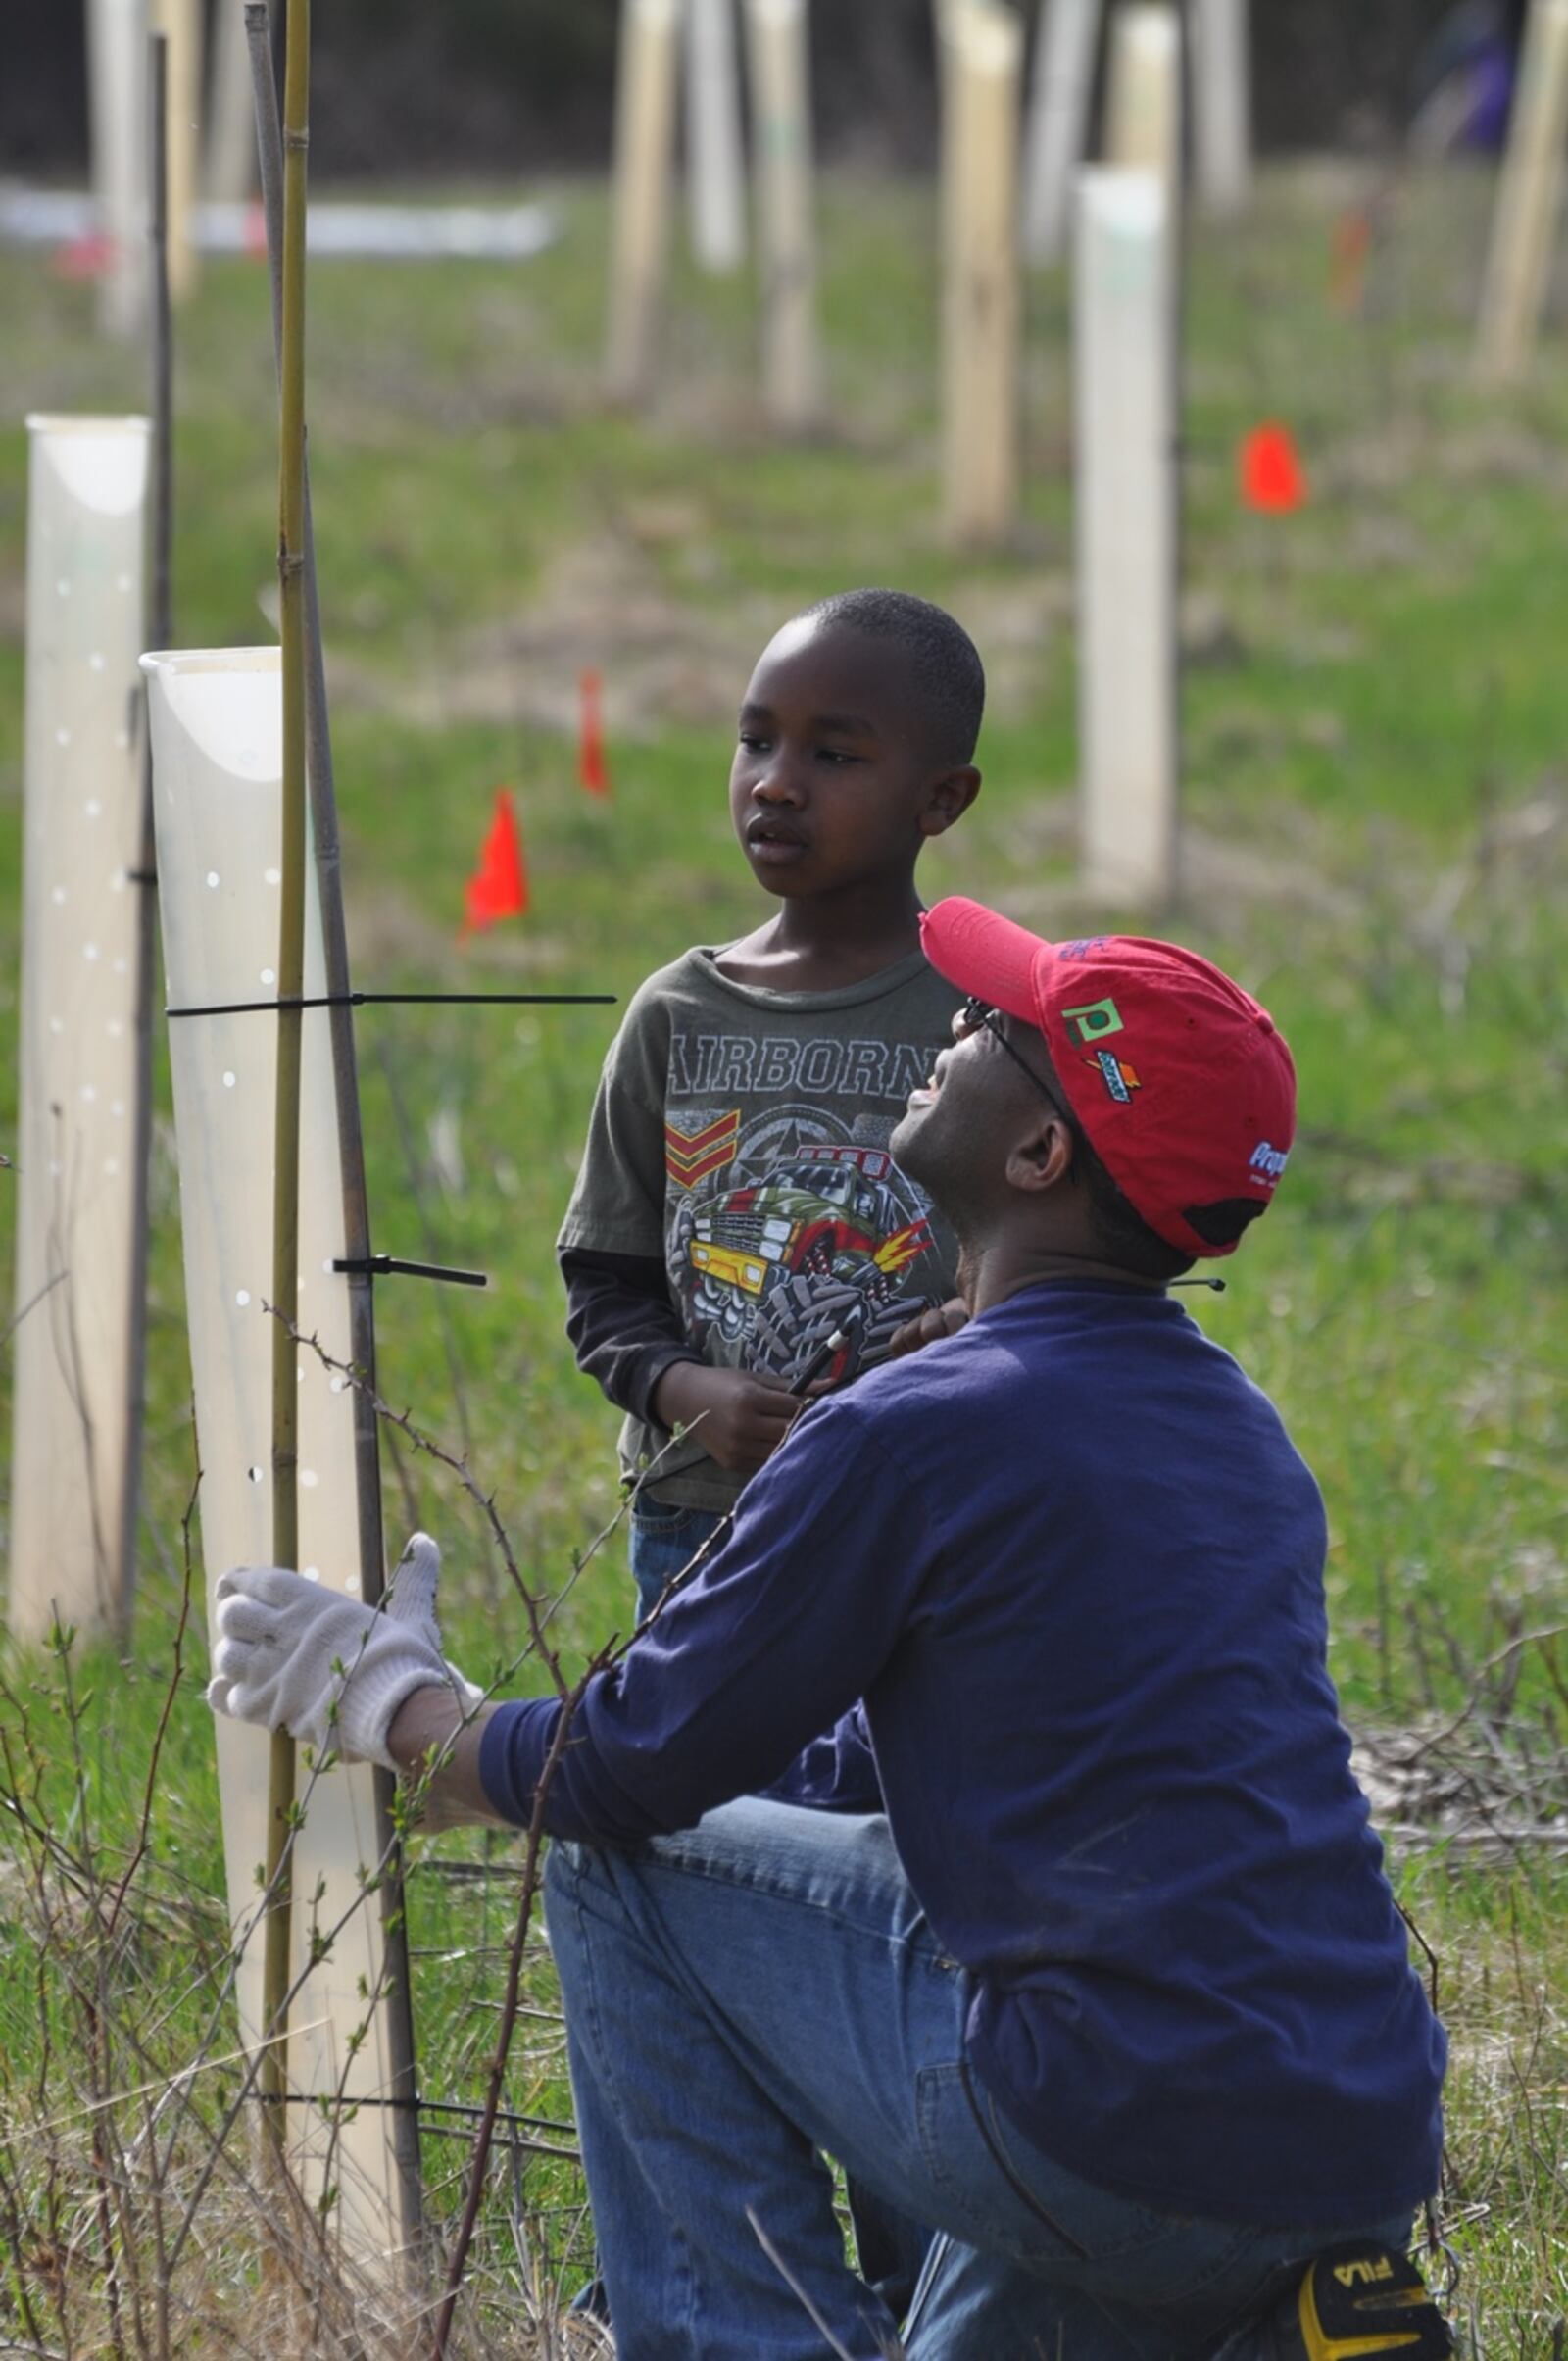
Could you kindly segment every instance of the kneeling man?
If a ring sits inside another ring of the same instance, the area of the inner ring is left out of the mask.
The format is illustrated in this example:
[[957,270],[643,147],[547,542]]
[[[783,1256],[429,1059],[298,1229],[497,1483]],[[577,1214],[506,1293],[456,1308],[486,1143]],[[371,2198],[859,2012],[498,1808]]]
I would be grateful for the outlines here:
[[[1268,1013],[1213,965],[1177,946],[1111,936],[1053,946],[970,901],[944,901],[923,920],[926,955],[971,1001],[893,1138],[894,1154],[954,1223],[969,1324],[811,1408],[744,1494],[730,1537],[581,1697],[546,1794],[548,1927],[564,1989],[578,2123],[620,2361],[873,2361],[900,2329],[913,2361],[1203,2361],[1215,2354],[1445,2353],[1447,2336],[1401,2251],[1439,2171],[1444,2039],[1412,1967],[1326,1668],[1323,1502],[1272,1405],[1166,1290],[1197,1258],[1227,1255],[1272,1197],[1294,1134],[1294,1067]],[[419,1542],[351,1655],[313,1584],[269,1568],[224,1577],[215,1704],[409,1770],[445,1748],[435,1787],[448,1808],[526,1822],[564,1708],[554,1699],[466,1707],[442,1660],[433,1609],[433,1546]],[[903,2323],[847,2261],[825,2157],[835,2158],[923,2262]]]

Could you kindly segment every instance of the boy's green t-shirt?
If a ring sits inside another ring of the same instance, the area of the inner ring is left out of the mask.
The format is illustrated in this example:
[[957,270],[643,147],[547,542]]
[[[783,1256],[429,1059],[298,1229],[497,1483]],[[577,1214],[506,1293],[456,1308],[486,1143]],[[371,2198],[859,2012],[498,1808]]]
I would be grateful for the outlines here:
[[[634,997],[605,1063],[581,1165],[559,1241],[560,1248],[662,1258],[692,1352],[709,1362],[799,1379],[848,1313],[852,1343],[821,1374],[843,1379],[883,1357],[894,1330],[921,1307],[956,1292],[956,1242],[923,1194],[895,1164],[886,1146],[911,1090],[927,1080],[961,997],[916,953],[858,984],[827,992],[788,993],[733,982],[718,971],[713,948],[695,948],[648,979]],[[658,1425],[628,1415],[619,1438],[622,1475],[631,1478],[663,1452],[670,1472],[648,1488],[671,1504],[726,1509],[745,1481]]]

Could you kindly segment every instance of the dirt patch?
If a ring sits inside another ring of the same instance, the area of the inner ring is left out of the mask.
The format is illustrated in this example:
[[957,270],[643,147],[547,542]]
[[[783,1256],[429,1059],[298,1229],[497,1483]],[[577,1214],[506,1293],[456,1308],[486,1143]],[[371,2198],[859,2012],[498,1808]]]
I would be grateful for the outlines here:
[[[651,496],[627,503],[620,526],[579,540],[554,561],[536,596],[513,614],[435,648],[423,667],[392,676],[341,652],[329,659],[333,700],[390,714],[414,728],[433,729],[457,722],[539,727],[569,735],[577,729],[580,669],[590,663],[602,673],[607,724],[620,739],[653,736],[669,727],[729,730],[742,689],[759,653],[789,611],[790,602],[775,590],[726,590],[722,605],[695,600],[669,584],[671,565],[700,579],[704,546],[712,529],[709,511],[697,497]],[[1070,625],[1073,590],[1066,574],[1041,570],[1000,586],[992,580],[956,583],[950,601],[982,650],[988,672],[988,710],[995,718],[1017,721],[1039,698],[1044,652]]]
[[[580,670],[590,663],[602,673],[607,723],[619,738],[652,735],[668,726],[728,726],[755,656],[779,619],[776,596],[742,592],[716,614],[693,606],[670,592],[654,553],[668,541],[675,504],[666,502],[643,538],[610,530],[577,542],[553,564],[537,597],[513,615],[455,639],[420,671],[392,678],[347,658],[332,663],[332,694],[352,705],[373,706],[414,727],[431,729],[458,722],[535,726],[571,734],[577,727]],[[683,504],[683,526],[696,541],[705,528],[699,505]]]

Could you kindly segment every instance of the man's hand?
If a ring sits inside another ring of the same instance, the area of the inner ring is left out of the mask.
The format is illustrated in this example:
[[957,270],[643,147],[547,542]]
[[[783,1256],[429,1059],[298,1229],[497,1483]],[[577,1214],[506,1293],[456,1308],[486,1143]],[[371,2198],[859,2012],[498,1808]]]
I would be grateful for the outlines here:
[[721,1468],[747,1474],[760,1467],[782,1441],[804,1404],[781,1377],[760,1375],[690,1361],[675,1361],[662,1373],[653,1391],[650,1406],[662,1426],[696,1429],[694,1438]]
[[940,1304],[928,1306],[894,1332],[888,1347],[889,1357],[904,1356],[943,1338],[956,1334],[968,1322],[969,1314],[963,1300],[956,1297]]
[[238,1568],[222,1574],[218,1585],[217,1633],[208,1701],[216,1711],[294,1736],[323,1753],[330,1747],[346,1762],[374,1762],[397,1769],[386,1740],[397,1709],[417,1689],[436,1687],[456,1697],[466,1714],[482,1697],[444,1657],[435,1607],[440,1556],[433,1539],[416,1532],[394,1572],[379,1609],[340,1594],[284,1567]]

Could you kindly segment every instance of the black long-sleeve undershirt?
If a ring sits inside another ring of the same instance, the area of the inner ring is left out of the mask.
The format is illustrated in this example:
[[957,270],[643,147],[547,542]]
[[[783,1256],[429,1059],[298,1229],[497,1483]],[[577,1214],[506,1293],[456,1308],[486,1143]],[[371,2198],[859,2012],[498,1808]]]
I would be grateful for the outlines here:
[[650,1398],[662,1374],[675,1361],[700,1359],[686,1336],[677,1310],[670,1298],[664,1263],[658,1257],[605,1253],[573,1248],[561,1251],[559,1261],[567,1296],[566,1331],[580,1368],[594,1379],[611,1402],[640,1419],[652,1419]]

